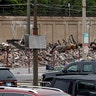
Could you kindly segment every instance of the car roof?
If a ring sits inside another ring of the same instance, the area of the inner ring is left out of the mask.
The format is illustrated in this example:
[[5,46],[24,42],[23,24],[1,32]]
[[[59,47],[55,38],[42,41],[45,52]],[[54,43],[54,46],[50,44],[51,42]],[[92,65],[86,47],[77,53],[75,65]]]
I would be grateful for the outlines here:
[[90,74],[86,75],[71,75],[59,76],[54,77],[56,80],[56,78],[59,79],[64,79],[77,80],[91,80],[96,81],[96,74]]
[[42,95],[46,95],[46,93],[49,94],[64,94],[62,95],[66,94],[67,96],[71,96],[69,94],[61,90],[61,89],[49,87],[36,86],[18,86],[22,88],[22,87],[25,88],[30,88],[37,91],[38,93],[38,94]]
[[24,88],[13,87],[1,86],[0,85],[0,90],[5,90],[18,91],[25,92],[29,92],[38,93],[36,91],[32,90],[31,90],[27,88],[26,89]]
[[67,68],[67,67],[72,65],[75,64],[79,65],[80,64],[84,63],[85,64],[90,64],[88,63],[92,64],[96,64],[96,60],[80,60],[82,61],[78,61],[72,62],[66,65],[65,68]]
[[63,92],[63,91],[57,88],[46,87],[38,86],[30,86],[22,85],[17,87],[22,88],[27,88],[39,90],[43,89],[44,90],[50,90],[59,92]]
[[[14,91],[19,92],[17,91],[22,92],[29,92],[27,93],[31,92],[35,94],[38,94],[43,95],[47,93],[48,94],[68,94],[63,91],[57,88],[46,87],[38,86],[24,86],[12,87],[0,86],[0,89],[3,90],[7,90],[11,91],[9,90]],[[69,94],[68,96],[70,96]]]
[[80,61],[76,61],[69,64],[78,63],[76,64],[81,63],[86,62],[84,63],[89,62],[96,62],[96,60],[82,60]]

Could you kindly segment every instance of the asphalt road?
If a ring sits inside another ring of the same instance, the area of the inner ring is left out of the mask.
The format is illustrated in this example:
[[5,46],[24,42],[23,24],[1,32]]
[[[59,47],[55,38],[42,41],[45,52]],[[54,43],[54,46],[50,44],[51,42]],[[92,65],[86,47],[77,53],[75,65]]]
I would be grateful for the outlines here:
[[[17,79],[18,82],[29,82],[33,81],[33,68],[31,66],[29,70],[29,68],[11,68],[11,72],[14,74]],[[39,82],[42,77],[42,74],[46,72],[46,68],[44,67],[39,67],[38,70],[38,78]]]

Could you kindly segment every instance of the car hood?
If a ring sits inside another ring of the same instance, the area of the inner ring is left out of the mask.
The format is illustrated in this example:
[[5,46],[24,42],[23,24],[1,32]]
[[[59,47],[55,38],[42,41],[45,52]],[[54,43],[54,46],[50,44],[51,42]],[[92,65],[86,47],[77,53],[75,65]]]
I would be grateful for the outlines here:
[[49,72],[44,74],[43,75],[47,74],[46,75],[47,77],[50,76],[48,77],[58,76],[64,74],[63,71],[51,71],[53,72]]

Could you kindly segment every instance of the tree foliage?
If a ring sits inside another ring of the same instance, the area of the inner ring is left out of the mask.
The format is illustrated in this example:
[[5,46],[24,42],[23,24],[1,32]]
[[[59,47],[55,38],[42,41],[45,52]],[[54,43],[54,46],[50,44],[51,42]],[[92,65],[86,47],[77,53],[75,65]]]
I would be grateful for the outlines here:
[[[39,15],[41,15],[46,16],[46,15],[50,16],[54,15],[55,16],[67,16],[69,15],[69,11],[70,11],[70,15],[73,16],[81,16],[82,14],[82,0],[37,0],[38,14]],[[2,14],[2,11],[3,8],[3,12],[4,11],[3,15],[4,13],[8,13],[17,15],[26,15],[27,13],[27,5],[26,7],[27,3],[27,0],[0,0],[0,5],[7,5],[6,6],[9,4],[15,4],[17,4],[13,6],[13,5],[10,7],[12,8],[9,8],[6,9],[5,6],[2,7],[4,8],[1,7],[3,6],[0,6],[0,10]],[[87,9],[86,7],[87,12],[87,16],[96,16],[96,12],[95,14],[96,8],[96,0],[86,0],[86,5]],[[31,4],[31,14],[33,14],[34,0],[30,0]],[[9,11],[9,9],[11,10],[11,13]],[[67,5],[70,4],[70,6]]]

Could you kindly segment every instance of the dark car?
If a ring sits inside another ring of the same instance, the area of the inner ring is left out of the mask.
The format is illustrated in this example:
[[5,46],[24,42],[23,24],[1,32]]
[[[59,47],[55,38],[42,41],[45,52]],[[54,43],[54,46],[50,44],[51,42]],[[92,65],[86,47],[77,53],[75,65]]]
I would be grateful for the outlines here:
[[5,67],[0,67],[0,86],[17,86],[17,80],[13,74],[10,70],[9,68]]
[[26,88],[22,87],[24,88],[18,87],[10,87],[0,86],[0,96],[70,96],[70,95],[57,88],[53,88],[45,87],[47,88],[36,86],[37,87],[33,86],[35,87],[31,86],[30,88],[24,87]]
[[65,66],[64,66],[63,70],[59,71],[55,72],[57,71],[53,72],[42,74],[42,81],[48,81],[48,82],[52,81],[52,80],[55,76],[66,75],[80,75],[78,74],[82,75],[86,75],[90,73],[94,73],[95,75],[96,71],[96,60],[83,60],[81,61],[73,62],[69,64],[68,64]]
[[54,77],[54,78],[50,84],[49,83],[49,87],[58,88],[64,91],[65,92],[66,92],[73,96],[95,96],[93,94],[95,94],[95,95],[96,96],[96,76],[95,74],[91,74],[87,75],[73,75],[59,76]]

